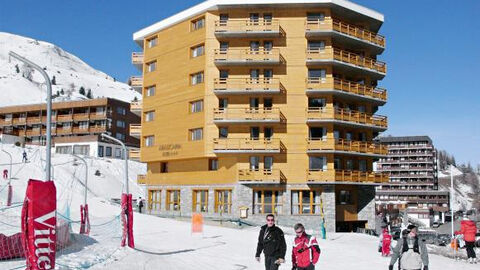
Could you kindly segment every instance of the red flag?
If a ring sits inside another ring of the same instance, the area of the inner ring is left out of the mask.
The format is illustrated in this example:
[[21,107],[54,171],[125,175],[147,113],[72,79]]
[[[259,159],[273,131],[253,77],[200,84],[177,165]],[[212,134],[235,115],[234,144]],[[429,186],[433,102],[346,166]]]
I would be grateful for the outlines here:
[[121,216],[123,227],[123,229],[121,245],[123,248],[126,244],[127,239],[128,237],[128,246],[132,248],[134,248],[133,225],[133,217],[132,198],[132,194],[127,194],[123,193],[121,199]]
[[12,187],[9,183],[8,187],[7,202],[7,206],[11,206],[13,193]]

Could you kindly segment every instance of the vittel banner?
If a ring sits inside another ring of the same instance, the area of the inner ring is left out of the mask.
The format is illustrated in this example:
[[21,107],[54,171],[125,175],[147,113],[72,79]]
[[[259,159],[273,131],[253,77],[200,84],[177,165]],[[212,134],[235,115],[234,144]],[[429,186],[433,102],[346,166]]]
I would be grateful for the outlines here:
[[26,195],[22,211],[22,238],[24,246],[26,260],[27,270],[46,270],[55,268],[56,234],[56,189],[53,181],[49,181],[45,182],[37,180],[30,179],[27,186]]

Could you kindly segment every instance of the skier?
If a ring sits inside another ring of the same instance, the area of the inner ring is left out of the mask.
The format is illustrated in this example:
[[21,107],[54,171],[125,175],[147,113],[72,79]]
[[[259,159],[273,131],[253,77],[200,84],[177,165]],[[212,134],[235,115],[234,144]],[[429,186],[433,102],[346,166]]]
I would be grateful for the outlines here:
[[265,270],[277,270],[280,264],[285,262],[284,258],[286,253],[286,244],[284,234],[280,228],[275,226],[275,218],[273,214],[268,214],[266,217],[267,224],[261,227],[261,229],[258,238],[257,248],[255,256],[256,260],[260,263],[260,255],[263,250],[265,258]]
[[25,163],[28,161],[27,156],[27,154],[25,150],[24,149],[22,156],[22,162]]
[[381,252],[382,250],[382,256],[386,256],[385,257],[390,255],[391,245],[392,235],[390,235],[387,228],[385,228],[382,235],[382,247]]
[[428,253],[425,242],[419,239],[417,233],[417,228],[413,225],[409,225],[404,233],[402,233],[403,237],[398,240],[397,244],[393,250],[392,257],[389,266],[389,270],[393,270],[393,266],[399,258],[399,265],[400,269],[405,270],[418,270],[422,269],[422,263],[423,265],[423,270],[428,270],[428,265],[429,261],[428,257]]
[[461,222],[461,227],[459,231],[455,231],[455,235],[459,235],[459,234],[463,235],[463,236],[465,243],[466,251],[467,249],[468,262],[472,264],[477,262],[475,250],[475,240],[477,229],[475,222],[466,216],[465,216]]
[[143,201],[141,197],[139,197],[139,199],[137,201],[137,206],[139,210],[139,213],[142,213],[142,209],[144,205]]
[[3,171],[3,177],[6,181],[8,178],[8,171],[9,170],[5,169]]
[[309,235],[305,233],[304,227],[300,222],[294,226],[296,236],[294,240],[292,251],[292,270],[315,270],[315,265],[318,261],[321,252],[318,244],[314,236]]

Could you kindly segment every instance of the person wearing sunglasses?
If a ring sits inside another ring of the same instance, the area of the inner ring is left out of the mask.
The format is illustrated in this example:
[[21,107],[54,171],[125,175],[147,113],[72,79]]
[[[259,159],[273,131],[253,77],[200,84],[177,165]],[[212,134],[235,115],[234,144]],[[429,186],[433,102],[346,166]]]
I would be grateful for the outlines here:
[[300,222],[294,226],[296,236],[294,240],[292,251],[292,270],[315,270],[315,265],[318,261],[321,251],[317,241],[315,237],[307,234],[306,235],[304,226]]
[[283,231],[279,227],[275,226],[275,218],[273,214],[268,214],[266,217],[267,224],[261,227],[261,229],[258,238],[257,248],[255,257],[258,262],[260,262],[260,256],[263,250],[265,258],[265,270],[276,270],[279,268],[280,264],[285,262],[286,246],[285,238]]

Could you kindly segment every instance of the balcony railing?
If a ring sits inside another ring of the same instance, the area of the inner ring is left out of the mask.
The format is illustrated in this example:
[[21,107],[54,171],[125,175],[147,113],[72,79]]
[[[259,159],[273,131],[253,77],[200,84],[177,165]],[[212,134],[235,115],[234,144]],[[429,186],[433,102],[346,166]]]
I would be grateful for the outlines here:
[[374,127],[380,129],[387,129],[387,117],[378,115],[372,115],[361,112],[336,108],[327,108],[324,107],[320,108],[307,108],[307,122],[320,122],[325,121],[336,120],[345,122],[349,122],[353,124],[362,125],[366,125]]
[[254,50],[248,49],[229,49],[225,50],[221,49],[216,49],[214,52],[214,58],[215,64],[220,65],[218,66],[225,65],[273,65],[280,64],[284,61],[282,57],[278,48],[274,48],[269,50],[263,49]]
[[214,146],[214,152],[217,153],[279,153],[285,151],[285,147],[279,139],[263,139],[241,138],[224,138],[220,139],[216,137],[213,142]]
[[215,21],[215,35],[219,37],[234,37],[255,36],[259,36],[268,37],[284,35],[285,33],[281,27],[278,20],[268,20],[260,19],[256,20],[244,19],[229,19],[227,20],[219,20]]
[[38,136],[42,133],[41,132],[40,128],[36,129],[27,129],[26,132],[26,136]]
[[223,123],[227,122],[230,123],[281,123],[286,121],[284,117],[279,108],[214,108],[214,122]]
[[74,114],[73,115],[73,120],[78,121],[82,121],[89,120],[89,113],[76,113]]
[[103,119],[107,118],[107,114],[104,112],[98,113],[94,112],[89,114],[91,115],[89,116],[91,120],[96,120]]
[[217,95],[226,94],[246,94],[259,93],[266,94],[273,93],[271,94],[279,93],[284,89],[280,82],[278,78],[249,78],[214,78],[214,91]]
[[278,169],[264,170],[238,169],[238,181],[245,184],[282,184],[286,182],[286,179],[282,172]]
[[387,97],[387,92],[385,89],[367,86],[362,84],[340,79],[328,77],[328,78],[311,77],[307,79],[306,86],[307,92],[313,92],[329,90],[337,90],[345,93],[350,94],[358,95],[383,101],[386,101]]
[[142,111],[142,101],[132,101],[130,107],[130,111],[138,115],[140,115]]
[[90,126],[89,130],[91,134],[92,133],[101,133],[106,132],[106,126]]
[[134,88],[142,88],[143,86],[143,77],[141,76],[131,76],[129,80],[130,86]]
[[328,47],[321,49],[307,49],[307,63],[311,63],[316,64],[334,60],[348,64],[353,65],[359,68],[364,68],[378,73],[385,74],[386,72],[386,65],[384,62],[378,61],[374,59],[365,57],[346,51],[337,48]]
[[70,134],[72,133],[72,129],[71,127],[67,128],[59,127],[56,132],[58,134]]
[[67,114],[63,115],[58,115],[57,118],[57,122],[68,122],[73,121],[73,115],[71,114]]
[[306,149],[310,152],[335,151],[341,151],[358,153],[362,154],[381,155],[387,155],[388,151],[385,145],[369,142],[355,141],[340,139],[326,139],[318,138],[320,139],[311,138],[307,140],[308,148]]
[[13,122],[12,120],[13,125],[18,125],[27,123],[26,122],[26,118],[13,118]]
[[318,183],[329,182],[350,182],[359,183],[363,182],[372,183],[383,183],[389,181],[389,175],[384,173],[369,172],[355,171],[333,170],[321,171],[323,170],[307,170],[307,183],[313,183],[320,182]]
[[90,131],[88,127],[73,127],[73,133],[76,134],[86,134],[90,133]]
[[32,124],[41,123],[41,117],[39,116],[37,117],[27,117],[26,122],[28,124]]
[[132,52],[132,64],[137,65],[143,65],[144,57],[144,56],[143,52]]
[[336,19],[326,18],[323,20],[306,20],[306,33],[312,35],[316,32],[329,31],[335,31],[356,38],[360,39],[364,41],[369,42],[381,47],[385,48],[385,37],[362,28],[352,25],[346,23]]
[[138,149],[130,149],[129,152],[129,159],[134,160],[140,160],[140,150]]
[[141,136],[141,128],[142,128],[141,124],[130,124],[129,129],[130,136],[138,138]]
[[138,174],[140,175],[137,175],[137,183],[140,184],[146,184],[146,175],[142,174]]

